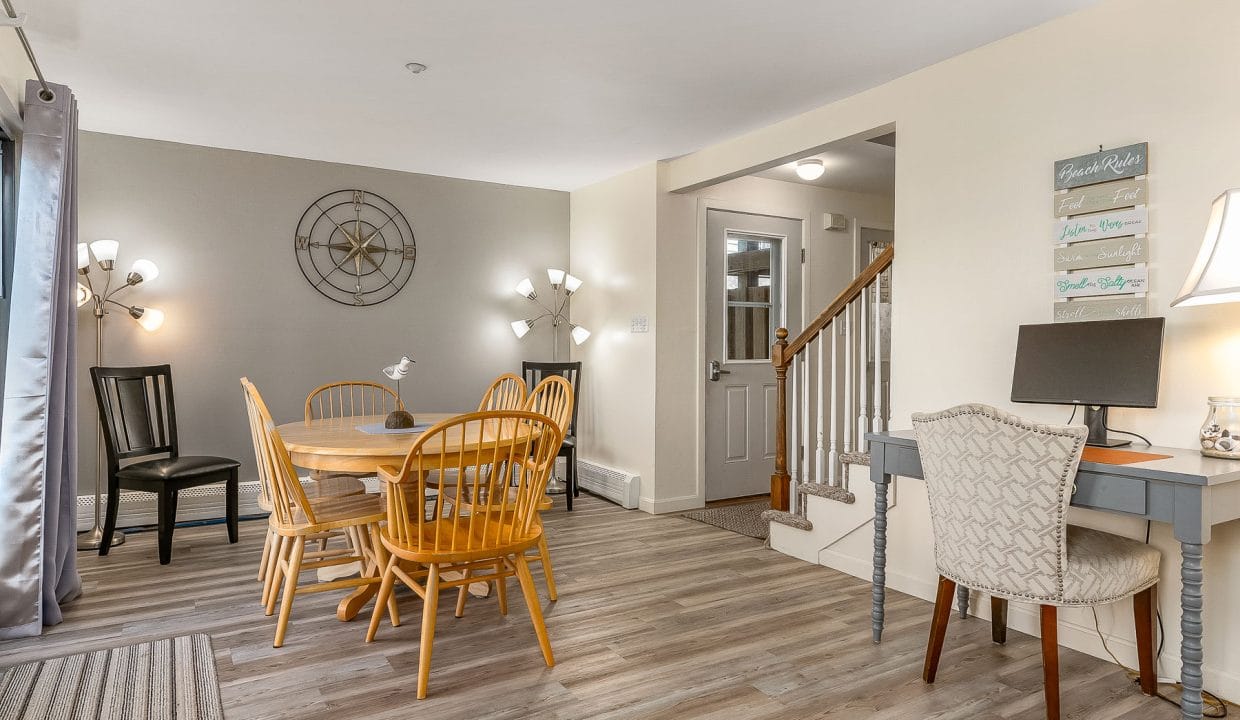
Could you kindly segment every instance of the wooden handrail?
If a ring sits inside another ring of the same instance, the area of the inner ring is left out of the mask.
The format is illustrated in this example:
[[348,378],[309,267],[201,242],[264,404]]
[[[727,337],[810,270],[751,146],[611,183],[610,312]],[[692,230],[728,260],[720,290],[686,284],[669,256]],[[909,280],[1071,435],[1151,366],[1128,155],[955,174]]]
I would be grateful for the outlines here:
[[787,341],[788,332],[786,328],[777,328],[776,333],[776,342],[772,348],[771,359],[775,370],[777,383],[777,406],[775,471],[771,477],[771,505],[773,509],[787,511],[790,507],[790,476],[787,469],[787,373],[793,359],[815,338],[873,283],[878,276],[892,265],[894,258],[894,245],[890,245],[868,266],[791,342]]
[[870,285],[878,275],[893,264],[895,250],[894,245],[889,245],[880,255],[855,278],[853,282],[838,295],[800,334],[777,353],[772,353],[773,363],[777,356],[785,367],[790,364],[793,357],[800,352],[830,323],[847,308],[849,304],[858,298],[864,289]]

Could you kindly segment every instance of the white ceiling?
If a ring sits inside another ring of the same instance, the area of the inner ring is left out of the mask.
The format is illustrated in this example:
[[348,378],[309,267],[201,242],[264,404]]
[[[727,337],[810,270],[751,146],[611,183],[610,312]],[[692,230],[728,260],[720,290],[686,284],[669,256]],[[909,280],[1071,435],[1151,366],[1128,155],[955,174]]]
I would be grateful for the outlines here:
[[855,192],[874,194],[889,197],[894,196],[895,174],[895,147],[869,142],[868,138],[887,135],[888,131],[882,130],[833,142],[820,151],[797,159],[818,158],[824,162],[824,174],[811,182],[803,179],[796,174],[796,161],[776,166],[762,172],[754,173],[755,176]]
[[[657,159],[681,155],[825,104],[1093,3],[1089,0],[762,0],[371,0],[345,3],[320,0],[218,0],[211,2],[119,0],[16,0],[17,10],[29,12],[28,31],[48,78],[72,86],[80,100],[82,129],[504,183],[570,190]],[[426,62],[430,70],[415,78],[403,66],[410,61]]]

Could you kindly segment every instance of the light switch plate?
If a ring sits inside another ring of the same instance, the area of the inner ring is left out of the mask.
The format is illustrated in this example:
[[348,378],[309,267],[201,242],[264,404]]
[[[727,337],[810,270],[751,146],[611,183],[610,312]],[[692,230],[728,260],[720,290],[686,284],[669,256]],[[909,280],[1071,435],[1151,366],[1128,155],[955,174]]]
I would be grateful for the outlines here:
[[634,315],[631,320],[631,333],[645,333],[649,332],[649,320],[647,315],[643,314]]

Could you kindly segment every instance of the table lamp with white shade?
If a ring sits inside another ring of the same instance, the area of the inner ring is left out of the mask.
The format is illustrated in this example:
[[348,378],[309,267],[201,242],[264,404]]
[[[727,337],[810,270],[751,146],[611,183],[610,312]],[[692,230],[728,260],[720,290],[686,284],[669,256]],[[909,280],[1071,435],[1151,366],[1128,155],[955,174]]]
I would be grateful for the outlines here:
[[[1171,302],[1171,307],[1240,302],[1240,188],[1226,190],[1215,200],[1199,253],[1176,299]],[[1240,458],[1240,398],[1215,396],[1209,398],[1209,413],[1200,433],[1201,451],[1204,455],[1228,458]]]
[[[79,308],[91,304],[96,324],[96,366],[102,366],[103,320],[109,313],[109,306],[115,306],[123,310],[148,332],[154,332],[162,326],[165,318],[164,312],[157,308],[125,304],[115,299],[120,293],[143,283],[155,280],[160,271],[154,262],[141,258],[134,261],[122,284],[113,285],[113,276],[119,251],[119,241],[102,238],[89,244],[81,243],[77,244],[77,263],[80,280],[77,285],[76,302]],[[97,456],[95,484],[94,524],[92,529],[78,534],[77,550],[94,550],[100,547],[102,540],[101,515],[101,478],[103,471],[102,427],[97,429]],[[102,288],[96,288],[91,276],[92,254],[99,270],[103,273]],[[125,536],[119,531],[114,531],[112,546],[123,544]]]

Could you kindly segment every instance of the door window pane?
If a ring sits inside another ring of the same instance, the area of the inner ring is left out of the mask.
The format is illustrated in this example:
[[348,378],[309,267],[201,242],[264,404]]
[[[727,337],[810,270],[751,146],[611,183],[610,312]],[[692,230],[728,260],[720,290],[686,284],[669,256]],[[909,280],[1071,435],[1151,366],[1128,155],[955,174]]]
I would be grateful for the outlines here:
[[756,360],[769,359],[774,329],[778,316],[777,302],[779,291],[779,254],[780,242],[778,238],[730,233],[727,238],[726,266],[727,308],[725,315],[726,360]]

